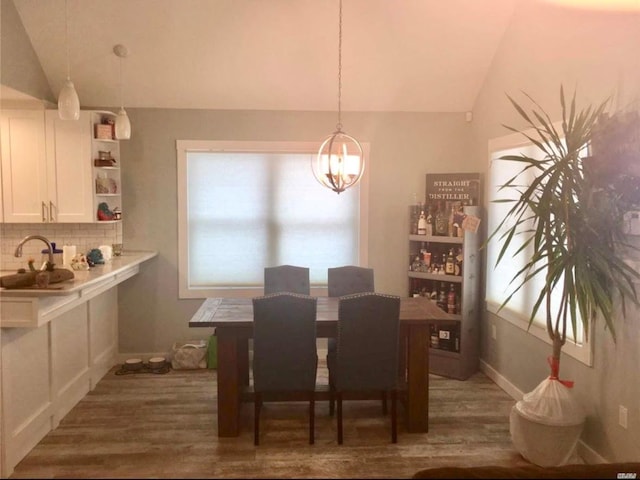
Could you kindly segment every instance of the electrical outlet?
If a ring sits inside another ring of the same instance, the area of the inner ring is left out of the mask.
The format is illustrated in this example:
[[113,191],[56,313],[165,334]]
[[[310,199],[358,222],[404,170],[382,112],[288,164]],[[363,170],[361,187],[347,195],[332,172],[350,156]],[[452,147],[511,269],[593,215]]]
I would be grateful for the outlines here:
[[619,425],[626,429],[627,429],[627,408],[621,405],[619,405]]
[[493,324],[491,326],[491,331],[492,339],[495,340],[497,339],[497,331],[496,326],[497,325]]

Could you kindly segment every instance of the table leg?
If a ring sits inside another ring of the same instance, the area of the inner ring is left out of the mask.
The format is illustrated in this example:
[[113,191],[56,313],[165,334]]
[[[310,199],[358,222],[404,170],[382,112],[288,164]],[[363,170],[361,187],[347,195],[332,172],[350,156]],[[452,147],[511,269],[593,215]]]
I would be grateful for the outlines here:
[[407,430],[413,433],[424,432],[428,432],[428,391],[429,387],[428,346],[429,329],[427,324],[423,325],[411,325],[408,329],[408,339],[407,344],[408,348],[407,383]]
[[219,327],[216,332],[217,338],[217,380],[218,432],[218,437],[233,437],[239,435],[240,412],[240,394],[241,378],[239,366],[239,345],[240,341],[234,336],[226,336]]

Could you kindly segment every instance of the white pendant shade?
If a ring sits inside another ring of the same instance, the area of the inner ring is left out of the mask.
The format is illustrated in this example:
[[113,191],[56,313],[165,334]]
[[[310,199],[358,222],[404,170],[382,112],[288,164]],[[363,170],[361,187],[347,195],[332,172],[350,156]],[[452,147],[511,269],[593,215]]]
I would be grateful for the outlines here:
[[116,118],[115,125],[115,137],[119,140],[128,140],[131,136],[131,124],[128,116],[124,108],[123,95],[122,66],[122,59],[127,57],[129,53],[127,48],[123,44],[118,44],[113,47],[113,52],[119,59],[120,94],[120,100],[121,106]]
[[58,99],[58,109],[59,117],[64,120],[78,120],[80,116],[80,104],[78,96],[73,83],[68,77],[60,93]]
[[123,140],[130,139],[131,135],[131,124],[128,116],[124,108],[121,107],[117,115],[115,122],[115,135],[117,140]]

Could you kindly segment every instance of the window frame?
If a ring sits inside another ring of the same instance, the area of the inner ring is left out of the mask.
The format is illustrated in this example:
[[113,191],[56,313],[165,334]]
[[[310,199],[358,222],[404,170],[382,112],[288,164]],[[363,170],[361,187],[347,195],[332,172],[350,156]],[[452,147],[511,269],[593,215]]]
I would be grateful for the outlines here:
[[[189,299],[200,298],[249,298],[263,294],[263,287],[244,288],[230,287],[189,288],[188,279],[188,230],[187,153],[192,152],[272,153],[317,154],[319,143],[313,142],[279,141],[225,141],[203,140],[176,140],[178,209],[178,290],[179,298]],[[368,208],[369,198],[370,144],[362,143],[365,162],[364,172],[357,186],[359,190],[359,218],[358,247],[359,265],[368,265]],[[311,285],[311,295],[320,296],[327,296],[327,285]],[[311,164],[309,164],[309,175],[313,175]],[[327,189],[328,196],[337,194]]]
[[[500,309],[501,303],[494,301],[490,295],[490,275],[495,274],[492,263],[491,265],[488,252],[485,276],[485,308],[490,313],[531,334],[548,345],[552,345],[544,324],[534,322],[529,326],[530,313],[519,311],[507,305]],[[491,204],[494,197],[492,175],[492,162],[497,152],[534,146],[523,134],[523,133],[535,139],[535,130],[531,129],[520,133],[514,133],[491,139],[488,143],[488,161],[486,189],[487,207],[487,223],[489,229],[493,228],[490,218],[491,212]],[[584,338],[582,344],[575,343],[570,335],[567,335],[567,340],[561,351],[572,357],[588,366],[593,366],[593,351],[594,345],[593,338],[594,330],[590,328],[590,338]],[[562,122],[557,122],[552,125],[560,132],[562,131]],[[486,233],[490,235],[494,232],[490,230]],[[496,236],[492,241],[498,241]],[[545,311],[541,309],[539,313]]]

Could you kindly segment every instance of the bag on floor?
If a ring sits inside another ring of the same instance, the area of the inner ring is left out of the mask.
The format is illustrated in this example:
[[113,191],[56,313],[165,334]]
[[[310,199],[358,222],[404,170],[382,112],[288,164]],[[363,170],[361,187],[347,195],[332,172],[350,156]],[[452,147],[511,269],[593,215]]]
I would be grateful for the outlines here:
[[174,343],[172,350],[172,357],[171,362],[172,368],[177,370],[182,369],[192,369],[207,368],[207,362],[206,356],[207,350],[207,343],[203,340],[197,340],[184,343]]

